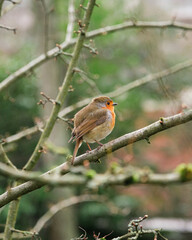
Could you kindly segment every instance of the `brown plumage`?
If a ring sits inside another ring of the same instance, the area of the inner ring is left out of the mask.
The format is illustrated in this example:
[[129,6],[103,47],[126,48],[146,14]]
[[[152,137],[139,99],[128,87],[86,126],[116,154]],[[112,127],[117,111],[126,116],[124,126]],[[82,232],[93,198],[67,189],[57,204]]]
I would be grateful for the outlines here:
[[85,107],[75,114],[74,119],[74,128],[72,132],[72,138],[68,141],[74,140],[72,141],[76,141],[76,143],[74,151],[72,160],[72,164],[73,164],[79,148],[81,145],[83,141],[85,141],[90,149],[90,147],[88,143],[92,143],[96,142],[100,144],[102,144],[98,142],[110,134],[114,127],[115,123],[115,119],[114,106],[118,104],[112,102],[114,101],[109,98],[104,96],[93,99],[86,107]]

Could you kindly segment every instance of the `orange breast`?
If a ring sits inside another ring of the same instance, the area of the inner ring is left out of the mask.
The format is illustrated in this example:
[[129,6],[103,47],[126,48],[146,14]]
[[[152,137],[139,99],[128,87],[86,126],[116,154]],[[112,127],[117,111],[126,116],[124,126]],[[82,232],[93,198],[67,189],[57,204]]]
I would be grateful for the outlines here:
[[112,116],[111,127],[113,130],[115,123],[115,118],[116,116],[114,111],[111,111]]

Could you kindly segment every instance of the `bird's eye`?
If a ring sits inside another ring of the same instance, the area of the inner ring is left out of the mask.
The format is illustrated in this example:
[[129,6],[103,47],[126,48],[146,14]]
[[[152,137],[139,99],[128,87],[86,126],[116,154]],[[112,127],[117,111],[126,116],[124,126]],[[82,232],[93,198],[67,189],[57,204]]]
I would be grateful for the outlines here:
[[107,105],[110,105],[110,102],[107,102]]

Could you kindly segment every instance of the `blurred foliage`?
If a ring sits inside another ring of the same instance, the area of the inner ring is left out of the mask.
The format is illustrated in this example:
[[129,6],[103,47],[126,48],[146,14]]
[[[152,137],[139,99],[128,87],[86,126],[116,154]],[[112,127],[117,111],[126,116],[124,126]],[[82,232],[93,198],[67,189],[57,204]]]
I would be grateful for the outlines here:
[[[9,87],[8,90],[4,91],[0,94],[0,104],[1,108],[0,113],[0,134],[1,138],[4,138],[14,134],[31,126],[34,126],[34,119],[39,116],[39,108],[37,105],[37,90],[36,75],[28,73],[29,74],[16,82]],[[5,79],[8,74],[13,72],[17,70],[20,66],[25,65],[27,61],[31,60],[31,53],[30,55],[31,47],[26,45],[26,47],[13,55],[9,58],[5,58],[5,56],[0,56],[1,68],[0,75],[0,79]],[[24,165],[28,158],[31,154],[35,146],[37,141],[37,137],[33,137],[26,140],[27,139],[22,139],[18,141],[13,151],[7,153],[10,159],[20,168]],[[18,218],[20,223],[23,222],[23,216],[27,217],[29,220],[31,213],[35,213],[34,209],[38,206],[31,204],[32,199],[28,198],[28,200],[22,202],[22,207],[20,213],[21,214]],[[0,192],[3,193],[7,187],[11,185],[12,181],[1,177],[0,180]],[[8,208],[8,204],[0,214],[1,223],[5,221],[7,213]],[[41,196],[41,198],[37,198],[37,194],[36,199],[44,201]],[[29,209],[29,204],[31,206]]]

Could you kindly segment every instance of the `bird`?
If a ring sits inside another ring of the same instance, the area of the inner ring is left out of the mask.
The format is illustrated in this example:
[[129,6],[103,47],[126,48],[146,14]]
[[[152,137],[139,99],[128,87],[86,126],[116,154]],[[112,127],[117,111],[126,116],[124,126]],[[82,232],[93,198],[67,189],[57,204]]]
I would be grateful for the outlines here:
[[106,96],[101,96],[99,97],[93,98],[91,102],[86,106],[76,113],[74,117],[74,127],[72,131],[72,135],[69,141],[70,142],[71,140],[76,141],[76,143],[73,154],[71,162],[72,165],[74,165],[74,161],[80,147],[83,141],[86,142],[87,146],[91,152],[91,148],[89,144],[90,143],[98,143],[101,147],[103,144],[99,142],[111,133],[115,125],[115,120],[116,116],[114,111],[114,107],[118,104],[113,102],[113,100]]

